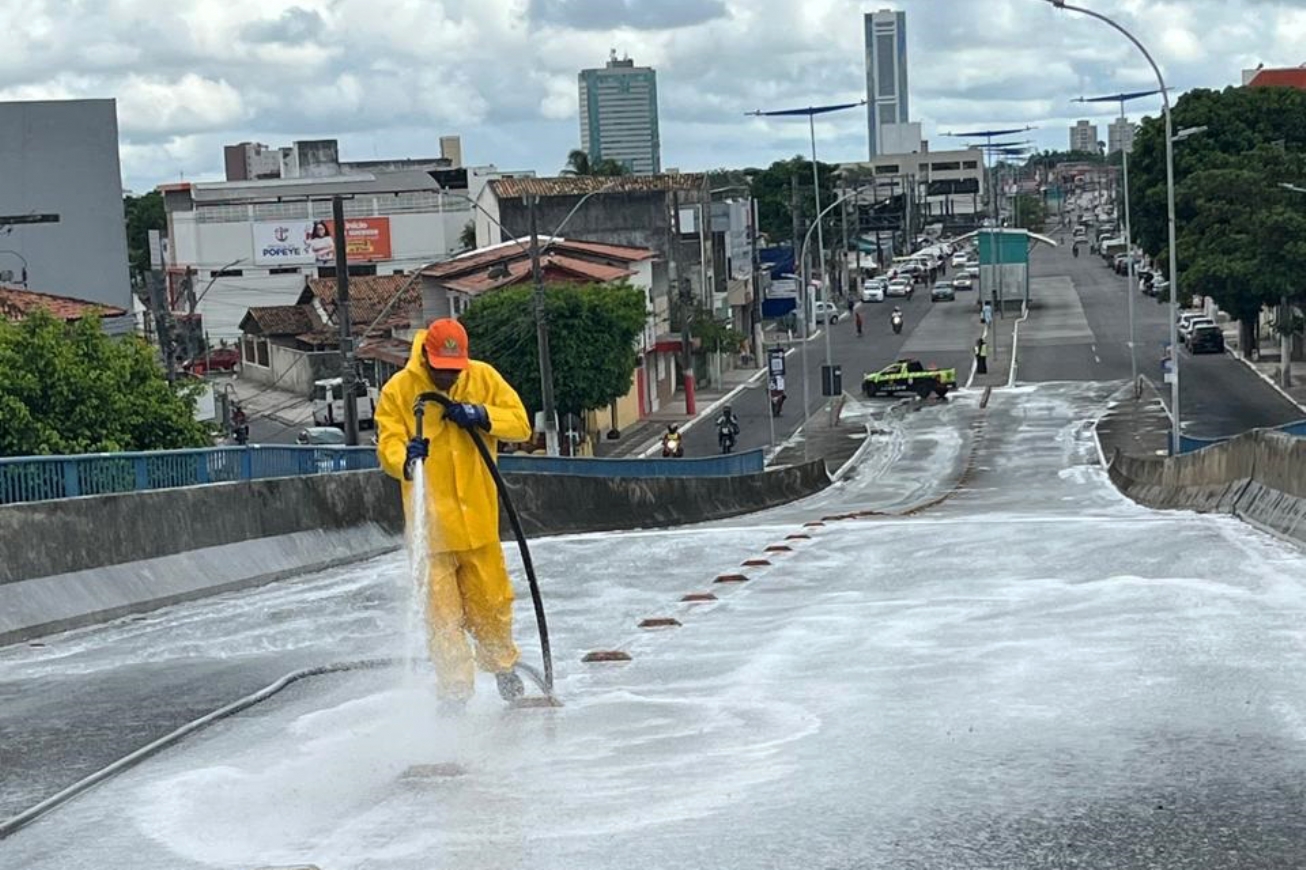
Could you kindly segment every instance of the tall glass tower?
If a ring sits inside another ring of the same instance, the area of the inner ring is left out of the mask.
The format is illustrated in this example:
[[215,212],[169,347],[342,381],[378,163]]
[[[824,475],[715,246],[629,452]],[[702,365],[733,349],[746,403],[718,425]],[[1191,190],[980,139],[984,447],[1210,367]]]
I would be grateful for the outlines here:
[[882,142],[881,129],[882,125],[903,124],[909,121],[906,32],[904,11],[882,10],[864,15],[869,151],[872,158],[881,152]]

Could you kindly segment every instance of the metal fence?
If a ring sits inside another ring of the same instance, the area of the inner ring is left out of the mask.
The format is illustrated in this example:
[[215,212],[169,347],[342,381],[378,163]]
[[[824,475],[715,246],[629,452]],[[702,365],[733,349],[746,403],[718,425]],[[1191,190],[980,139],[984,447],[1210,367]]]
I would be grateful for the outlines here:
[[[1229,436],[1210,438],[1205,438],[1181,435],[1180,442],[1180,453],[1187,453],[1192,452],[1227,441],[1236,436]],[[1306,437],[1306,419],[1274,427],[1269,431],[1277,431],[1299,437]]]
[[[379,468],[375,447],[250,445],[252,446],[126,453],[0,458],[0,504],[9,504],[260,479]],[[743,453],[691,459],[603,459],[509,454],[500,457],[500,467],[507,472],[610,477],[719,477],[756,473],[765,470],[762,450]]]
[[508,454],[500,457],[500,468],[506,472],[606,477],[643,478],[681,477],[729,477],[762,472],[765,467],[764,451],[759,450],[708,457],[671,459],[657,458],[619,458],[551,457],[538,455]]
[[281,446],[255,446],[146,452],[37,457],[0,458],[0,504],[27,502],[258,479],[378,468],[374,447]]

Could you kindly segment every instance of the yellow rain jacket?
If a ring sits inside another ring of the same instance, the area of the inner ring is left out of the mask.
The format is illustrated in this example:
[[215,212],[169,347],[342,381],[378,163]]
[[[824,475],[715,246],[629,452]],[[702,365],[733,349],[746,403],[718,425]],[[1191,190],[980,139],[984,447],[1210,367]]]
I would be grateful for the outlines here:
[[[423,435],[430,440],[428,459],[424,463],[428,515],[430,519],[430,547],[432,553],[467,551],[499,543],[499,509],[494,481],[468,433],[443,418],[443,408],[435,403],[427,403]],[[410,484],[402,479],[408,441],[416,435],[413,405],[418,395],[436,390],[423,364],[424,329],[416,334],[407,366],[384,385],[375,415],[378,429],[378,457],[383,470],[403,483],[405,507],[409,502]],[[516,392],[493,367],[472,359],[448,394],[454,402],[485,405],[492,428],[480,434],[493,455],[497,455],[498,441],[527,441],[532,431],[525,408]]]

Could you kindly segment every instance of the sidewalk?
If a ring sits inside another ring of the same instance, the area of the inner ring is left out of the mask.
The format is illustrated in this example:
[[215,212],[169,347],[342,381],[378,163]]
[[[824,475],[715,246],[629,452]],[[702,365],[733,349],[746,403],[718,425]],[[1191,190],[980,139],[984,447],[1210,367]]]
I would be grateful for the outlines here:
[[1096,431],[1104,461],[1109,463],[1116,450],[1128,456],[1143,456],[1168,455],[1171,421],[1164,404],[1151,380],[1144,379],[1141,394],[1136,398],[1126,390],[1124,396],[1110,406],[1109,410],[1100,417],[1096,425]]
[[1222,324],[1225,338],[1226,352],[1255,372],[1281,393],[1285,395],[1302,408],[1303,417],[1306,417],[1306,363],[1289,361],[1290,375],[1293,385],[1286,389],[1280,386],[1280,375],[1281,369],[1279,344],[1276,340],[1271,348],[1268,343],[1262,343],[1256,360],[1247,359],[1240,353],[1240,340],[1238,324],[1235,320]]
[[968,377],[974,366],[965,372],[958,372],[959,381],[964,385],[975,388],[992,387],[1005,387],[1010,382],[1012,350],[1017,330],[1017,324],[1021,319],[1019,313],[1009,311],[1006,317],[996,317],[992,323],[984,326],[982,334],[988,348],[987,367],[986,375],[975,372],[973,378],[967,382]]
[[229,384],[237,400],[251,419],[265,417],[289,427],[304,428],[313,426],[312,404],[310,400],[299,395],[274,388],[270,388],[256,382],[232,378],[216,388],[223,391]]

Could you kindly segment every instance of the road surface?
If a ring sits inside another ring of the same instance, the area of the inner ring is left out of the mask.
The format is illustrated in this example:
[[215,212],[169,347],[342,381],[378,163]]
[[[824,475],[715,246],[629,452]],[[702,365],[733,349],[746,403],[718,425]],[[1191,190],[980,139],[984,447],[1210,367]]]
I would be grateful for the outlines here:
[[[0,844],[4,865],[37,870],[245,868],[313,863],[327,870],[410,868],[820,867],[839,868],[1283,868],[1306,863],[1306,679],[1306,554],[1226,517],[1147,511],[1118,495],[1099,466],[1090,424],[1119,383],[1038,384],[995,393],[986,412],[971,393],[912,414],[867,404],[878,429],[850,479],[806,501],[749,517],[692,528],[563,537],[536,542],[565,708],[505,714],[487,681],[463,720],[437,718],[425,671],[366,671],[305,682],[124,774]],[[51,638],[47,647],[0,650],[6,690],[30,699],[23,716],[0,704],[6,746],[32,747],[52,769],[83,751],[78,738],[127,713],[83,708],[79,695],[97,685],[123,688],[139,724],[173,713],[219,685],[233,692],[266,680],[266,671],[404,649],[403,559],[397,555],[310,579],[158,611],[147,618]],[[711,582],[793,534],[809,534],[737,586]],[[415,763],[458,763],[462,776],[402,783],[401,773]],[[895,510],[948,496],[910,515],[807,522],[863,509]],[[634,657],[626,665],[581,665],[583,652],[618,647]],[[682,628],[642,633],[634,625],[645,616],[677,616]],[[3,766],[4,794],[32,798],[24,780]],[[518,625],[528,659],[536,656],[526,601]],[[717,592],[713,605],[680,604],[685,592]],[[39,733],[60,723],[64,740]]]

